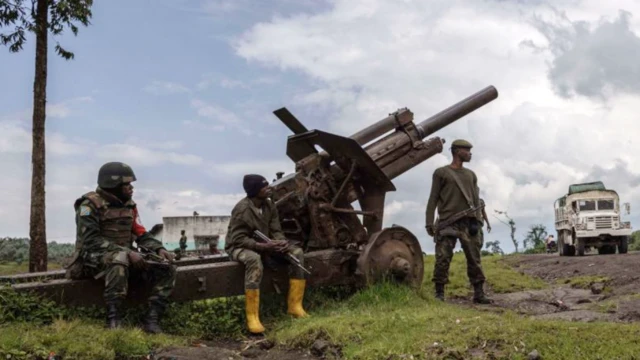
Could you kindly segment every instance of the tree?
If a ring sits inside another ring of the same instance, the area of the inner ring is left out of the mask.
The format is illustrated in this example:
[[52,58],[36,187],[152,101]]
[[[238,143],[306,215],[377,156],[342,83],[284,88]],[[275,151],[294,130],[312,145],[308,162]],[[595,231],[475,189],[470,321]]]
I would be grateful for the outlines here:
[[511,231],[510,235],[515,248],[515,252],[518,253],[518,242],[515,237],[515,233],[516,229],[514,220],[508,216],[507,212],[505,211],[494,210],[497,214],[504,215],[508,221],[508,223],[494,215],[498,220],[504,224],[509,226]]
[[524,249],[530,246],[533,249],[545,251],[545,239],[547,235],[546,227],[541,224],[537,224],[531,226],[523,242]]
[[500,247],[500,243],[498,240],[494,240],[496,241],[486,242],[485,245],[486,249],[491,249],[491,253],[495,254],[499,254],[504,255],[504,253],[502,249]]
[[[61,35],[65,28],[70,28],[75,36],[78,31],[77,21],[87,27],[92,14],[91,9],[94,0],[32,0],[25,4],[25,0],[0,0],[0,28],[12,27],[9,33],[0,33],[0,43],[8,47],[10,52],[17,52],[21,51],[26,40],[26,33],[31,32],[35,34],[36,41],[35,48],[35,70],[33,94],[32,137],[32,173],[31,192],[30,233],[29,272],[47,271],[47,255],[45,205],[45,133],[48,40],[49,31],[54,35]],[[66,50],[56,43],[55,49],[57,54],[67,60],[74,59],[74,54]]]

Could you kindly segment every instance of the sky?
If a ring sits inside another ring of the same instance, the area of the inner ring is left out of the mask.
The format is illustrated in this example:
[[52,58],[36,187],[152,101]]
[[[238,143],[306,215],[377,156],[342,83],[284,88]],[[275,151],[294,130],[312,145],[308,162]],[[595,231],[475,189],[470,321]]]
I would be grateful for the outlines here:
[[[541,223],[553,234],[553,202],[575,182],[601,181],[619,192],[622,202],[631,202],[631,226],[640,227],[640,143],[635,142],[640,125],[636,120],[640,105],[640,2],[629,0],[527,0],[308,0],[155,0],[152,8],[146,2],[115,0],[94,3],[91,26],[50,38],[48,77],[46,211],[48,241],[75,242],[73,201],[95,187],[99,167],[108,160],[131,164],[137,176],[134,199],[139,205],[143,223],[149,228],[166,216],[203,215],[227,215],[243,195],[242,176],[258,172],[271,181],[279,170],[290,174],[295,166],[285,154],[288,129],[271,113],[284,105],[308,127],[347,136],[405,106],[411,110],[417,123],[491,84],[499,91],[499,98],[434,134],[446,140],[445,150],[393,180],[397,190],[387,194],[384,224],[402,224],[417,236],[424,252],[433,253],[434,243],[424,230],[424,215],[434,169],[451,161],[448,144],[460,137],[474,144],[472,161],[466,164],[477,176],[493,229],[484,241],[498,240],[506,253],[514,250],[508,227],[500,222],[494,210],[506,211],[516,221],[516,236],[521,242],[530,226]],[[29,236],[32,95],[35,41],[31,36],[20,54],[0,48],[0,167],[6,176],[0,177],[0,236]],[[70,62],[56,56],[53,49],[56,41],[76,55]]]

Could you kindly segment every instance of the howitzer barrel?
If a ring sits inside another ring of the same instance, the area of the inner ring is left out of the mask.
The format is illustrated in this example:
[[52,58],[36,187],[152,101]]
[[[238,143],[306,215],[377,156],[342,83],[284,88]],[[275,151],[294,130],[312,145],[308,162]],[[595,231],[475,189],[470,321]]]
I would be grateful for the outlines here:
[[350,136],[350,138],[354,139],[358,144],[363,145],[396,128],[412,121],[413,119],[413,114],[405,108],[406,109],[401,109],[395,113],[391,114],[387,117],[369,126]]
[[373,143],[365,148],[367,152],[391,180],[434,155],[442,151],[442,143],[440,139],[436,141],[423,141],[421,140],[497,98],[498,94],[494,86],[489,86],[416,125],[410,124],[404,127],[404,131],[397,131]]
[[417,127],[421,133],[423,139],[424,138],[447,126],[468,114],[472,112],[494,100],[498,97],[498,90],[493,86],[489,86],[484,89],[455,104],[431,117],[418,124]]

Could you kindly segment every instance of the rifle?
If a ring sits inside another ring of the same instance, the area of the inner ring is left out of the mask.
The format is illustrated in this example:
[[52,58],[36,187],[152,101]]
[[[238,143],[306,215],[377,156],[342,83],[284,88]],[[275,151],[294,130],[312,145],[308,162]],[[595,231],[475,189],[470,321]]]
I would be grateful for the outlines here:
[[168,267],[173,263],[163,257],[158,255],[154,252],[147,248],[143,246],[138,246],[141,251],[139,253],[142,257],[145,262],[153,266]]
[[[286,256],[287,258],[291,263],[310,275],[312,273],[302,266],[299,260],[291,254],[287,252]],[[258,230],[255,230],[254,233],[259,241],[266,243],[268,243],[272,242],[272,240]]]
[[484,208],[485,204],[483,200],[480,200],[480,205],[473,207],[457,213],[443,221],[439,221],[436,229],[435,230],[436,234],[443,229],[448,226],[463,218],[476,212]]

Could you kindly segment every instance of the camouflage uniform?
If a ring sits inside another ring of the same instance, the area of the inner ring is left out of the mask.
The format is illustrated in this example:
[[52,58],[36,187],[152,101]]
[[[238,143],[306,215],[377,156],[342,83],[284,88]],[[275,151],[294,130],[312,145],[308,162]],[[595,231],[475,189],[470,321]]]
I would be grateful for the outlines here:
[[[126,297],[128,289],[128,281],[130,273],[128,255],[133,249],[132,243],[134,239],[138,245],[155,252],[163,247],[161,242],[152,237],[139,222],[136,204],[131,200],[124,204],[112,194],[99,188],[94,192],[90,192],[75,201],[77,232],[77,241],[76,248],[81,248],[79,254],[85,274],[89,276],[102,275],[105,279],[104,297],[106,302],[121,301]],[[155,281],[149,301],[166,303],[168,298],[171,294],[175,283],[175,269],[170,268],[166,270],[149,266],[149,274],[137,274]]]
[[[120,307],[128,292],[129,281],[134,277],[151,282],[153,286],[148,300],[150,309],[146,319],[145,331],[160,332],[157,322],[166,305],[175,285],[176,272],[174,266],[164,267],[148,266],[147,271],[129,268],[129,253],[134,252],[133,241],[150,251],[157,252],[164,247],[140,224],[140,220],[135,202],[131,200],[124,203],[116,196],[99,186],[96,191],[85,194],[74,202],[76,225],[76,249],[75,258],[67,271],[66,277],[76,279],[89,277],[104,278],[105,283],[104,298],[107,305],[107,326],[113,328],[119,326],[119,317]],[[114,166],[125,166],[131,174],[131,178],[121,176],[120,183],[135,181],[133,173],[126,165],[119,163],[109,163],[104,165],[99,176],[99,184],[113,185],[108,181],[104,181],[103,169],[113,170]]]
[[[275,205],[271,200],[265,199],[262,209],[258,209],[247,196],[237,204],[232,211],[231,218],[228,228],[227,241],[225,245],[225,251],[230,254],[230,259],[243,263],[245,267],[245,289],[259,289],[263,273],[263,263],[260,254],[255,251],[256,240],[253,239],[253,231],[257,230],[274,240],[286,240],[282,231]],[[304,265],[304,257],[302,249],[298,246],[290,244],[288,251]],[[304,272],[294,265],[289,265],[289,274],[292,279],[304,279]]]
[[[488,301],[485,297],[482,289],[485,279],[481,264],[481,248],[483,241],[483,235],[481,231],[482,218],[481,211],[461,219],[439,231],[434,238],[436,242],[436,259],[432,281],[436,284],[436,297],[444,300],[444,287],[448,282],[448,275],[451,261],[456,242],[459,239],[467,261],[467,275],[474,288],[474,301],[484,303]],[[426,211],[426,221],[427,227],[434,227],[434,212],[437,207],[441,221],[469,208],[470,205],[455,179],[458,178],[474,206],[480,202],[476,175],[472,170],[464,168],[454,169],[447,165],[436,169],[433,175],[431,192]],[[471,148],[471,144],[463,140],[455,140],[451,146],[466,147]]]

